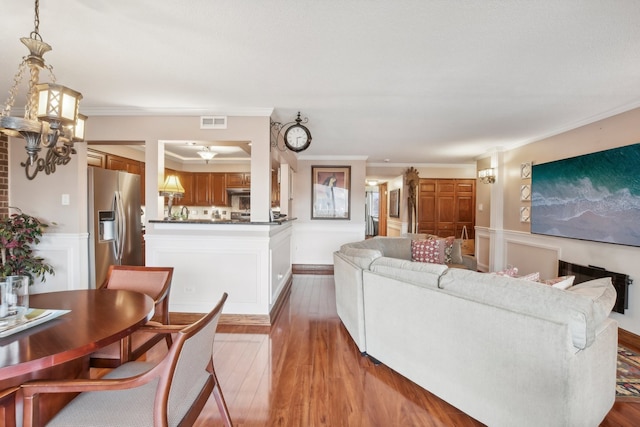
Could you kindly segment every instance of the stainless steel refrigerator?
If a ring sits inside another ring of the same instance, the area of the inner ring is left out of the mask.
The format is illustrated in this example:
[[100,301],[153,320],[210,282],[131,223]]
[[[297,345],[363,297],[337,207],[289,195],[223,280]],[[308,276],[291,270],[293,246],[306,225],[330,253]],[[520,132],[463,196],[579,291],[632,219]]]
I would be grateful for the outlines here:
[[89,210],[88,214],[89,226],[89,284],[90,288],[100,287],[106,278],[107,271],[110,265],[142,265],[141,203],[140,194],[140,176],[135,174],[98,168],[89,166],[88,171],[88,200]]

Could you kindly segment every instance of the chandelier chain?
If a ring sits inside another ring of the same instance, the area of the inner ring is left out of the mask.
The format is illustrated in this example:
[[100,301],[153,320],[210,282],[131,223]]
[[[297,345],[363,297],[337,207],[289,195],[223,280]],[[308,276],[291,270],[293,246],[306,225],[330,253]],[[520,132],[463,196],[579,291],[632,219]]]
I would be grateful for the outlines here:
[[39,33],[39,25],[40,21],[39,12],[39,0],[35,0],[35,4],[34,25],[34,31],[31,32],[30,37],[37,40],[42,41],[42,38]]
[[14,82],[12,87],[10,88],[8,97],[3,111],[1,116],[10,116],[12,107],[13,107],[19,86],[23,79],[24,71],[26,68],[26,62],[23,58],[23,60],[19,66],[18,70],[14,76]]

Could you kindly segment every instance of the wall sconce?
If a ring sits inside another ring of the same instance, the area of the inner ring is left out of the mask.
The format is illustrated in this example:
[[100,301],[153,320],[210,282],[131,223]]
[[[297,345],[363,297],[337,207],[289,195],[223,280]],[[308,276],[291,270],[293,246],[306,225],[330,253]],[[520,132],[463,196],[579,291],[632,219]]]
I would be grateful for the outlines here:
[[168,196],[168,214],[166,219],[172,219],[172,213],[171,213],[173,202],[174,197],[181,198],[185,192],[184,188],[181,184],[179,179],[175,174],[167,176],[163,185],[159,190],[159,196]]
[[481,181],[482,183],[486,184],[490,184],[495,183],[495,179],[496,177],[494,168],[489,168],[478,171],[478,177]]

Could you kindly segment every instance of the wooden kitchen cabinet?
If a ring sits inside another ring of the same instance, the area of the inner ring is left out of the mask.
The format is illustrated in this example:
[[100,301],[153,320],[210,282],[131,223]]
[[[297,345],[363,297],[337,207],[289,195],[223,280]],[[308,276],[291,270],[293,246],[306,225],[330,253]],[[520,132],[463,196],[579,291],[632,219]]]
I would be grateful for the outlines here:
[[227,206],[226,180],[226,173],[193,173],[194,197],[193,204],[197,206]]
[[92,166],[102,168],[106,168],[106,154],[95,150],[87,149],[87,162],[88,166]]
[[210,191],[211,205],[218,206],[228,206],[227,190],[226,192],[227,184],[227,174],[223,173],[211,173],[210,183],[211,187]]
[[177,171],[173,172],[178,176],[181,184],[185,190],[184,196],[180,199],[176,199],[178,203],[182,205],[191,206],[195,204],[195,196],[194,173],[182,171]]
[[194,205],[199,206],[203,206],[210,205],[210,173],[193,173],[194,183]]
[[475,179],[420,179],[418,195],[418,232],[432,234],[444,237],[452,236],[461,237],[462,228],[466,226],[470,238],[474,238],[475,212]]
[[250,187],[251,181],[251,173],[226,173],[226,187],[231,188],[246,188]]

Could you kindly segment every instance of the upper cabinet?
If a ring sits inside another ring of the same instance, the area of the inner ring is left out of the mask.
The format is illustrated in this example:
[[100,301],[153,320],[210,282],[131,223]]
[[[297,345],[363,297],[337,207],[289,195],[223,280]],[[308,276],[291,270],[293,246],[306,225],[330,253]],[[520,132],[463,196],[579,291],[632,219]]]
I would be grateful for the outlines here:
[[95,150],[87,149],[87,163],[89,166],[93,166],[111,170],[125,171],[126,172],[136,174],[140,176],[141,194],[141,202],[144,206],[145,196],[145,166],[144,162],[139,161],[119,156],[113,154],[105,153]]
[[[175,205],[198,206],[229,206],[231,202],[227,193],[227,188],[250,188],[251,182],[251,174],[247,172],[195,172],[179,171],[166,168],[165,177],[169,175],[177,175],[186,192],[182,197],[175,200]],[[88,165],[114,170],[119,170],[141,175],[141,199],[144,204],[145,190],[145,166],[144,162],[94,150],[88,148],[87,153]],[[277,206],[279,202],[279,194],[275,197],[278,203],[274,204],[274,194],[272,194],[272,206]]]
[[246,188],[250,187],[251,181],[251,173],[226,173],[226,188]]

